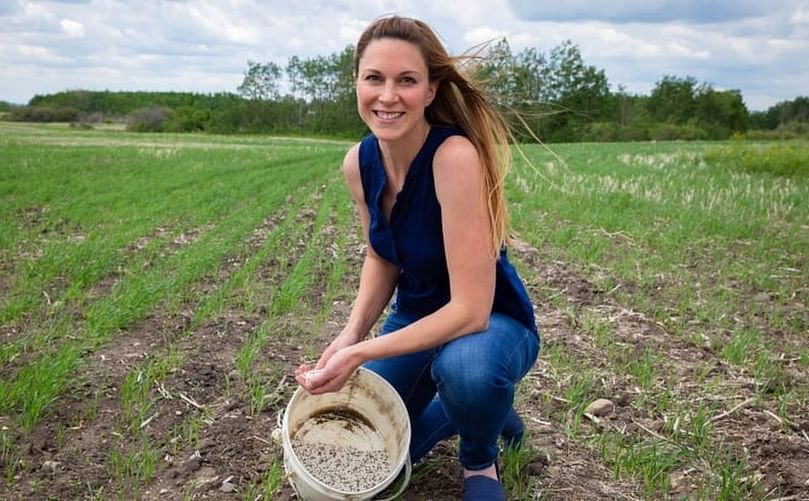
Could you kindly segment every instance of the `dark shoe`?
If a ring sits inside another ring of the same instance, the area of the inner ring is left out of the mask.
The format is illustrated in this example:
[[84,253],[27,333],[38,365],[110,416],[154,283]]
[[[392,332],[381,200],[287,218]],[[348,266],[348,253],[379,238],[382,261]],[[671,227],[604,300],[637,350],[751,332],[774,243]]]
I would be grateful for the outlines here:
[[522,420],[513,408],[512,408],[506,418],[501,434],[503,441],[505,447],[509,447],[518,448],[522,443],[524,432],[524,426]]
[[502,484],[498,481],[482,475],[474,475],[464,479],[464,486],[463,501],[506,501],[505,492]]

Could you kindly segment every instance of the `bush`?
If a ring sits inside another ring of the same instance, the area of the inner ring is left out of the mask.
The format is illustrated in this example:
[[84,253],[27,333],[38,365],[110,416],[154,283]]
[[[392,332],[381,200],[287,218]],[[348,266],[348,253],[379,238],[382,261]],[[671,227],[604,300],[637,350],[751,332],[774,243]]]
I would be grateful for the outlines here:
[[779,129],[777,130],[768,130],[756,129],[754,130],[749,130],[745,135],[746,139],[751,140],[792,140],[800,138],[796,133],[789,131]]
[[809,122],[796,120],[779,126],[773,130],[766,130],[758,129],[748,131],[746,135],[747,139],[762,140],[776,140],[809,139]]
[[650,132],[650,139],[655,140],[701,140],[708,139],[708,134],[701,128],[689,125],[679,125],[667,123],[657,123],[651,125]]
[[809,143],[799,142],[790,143],[748,144],[740,141],[724,147],[712,148],[706,151],[704,158],[708,163],[726,168],[755,173],[765,172],[777,176],[794,176],[809,177]]
[[594,122],[587,126],[581,140],[595,142],[643,141],[649,140],[650,138],[648,125],[640,123],[627,125],[621,125],[615,122]]
[[13,121],[38,122],[73,122],[79,120],[79,109],[68,107],[27,106],[23,107],[12,109],[10,113],[9,119]]
[[135,132],[162,132],[165,124],[171,117],[170,110],[162,107],[146,107],[131,112],[128,116],[127,130]]
[[104,122],[105,117],[102,112],[82,112],[78,115],[81,123],[89,124],[100,123]]

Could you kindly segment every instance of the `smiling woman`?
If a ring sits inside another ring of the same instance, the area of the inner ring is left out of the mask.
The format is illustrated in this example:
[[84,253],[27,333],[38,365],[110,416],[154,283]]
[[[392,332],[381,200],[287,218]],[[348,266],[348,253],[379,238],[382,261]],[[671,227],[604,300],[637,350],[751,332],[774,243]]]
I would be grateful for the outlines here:
[[[524,426],[512,407],[516,383],[528,372],[537,357],[540,341],[529,296],[506,254],[508,221],[502,183],[509,164],[507,126],[479,88],[461,74],[429,26],[415,19],[393,16],[379,19],[365,30],[358,41],[354,62],[359,115],[372,132],[346,154],[343,169],[368,244],[357,295],[346,326],[319,358],[314,369],[303,363],[296,372],[297,382],[314,395],[338,391],[361,364],[384,377],[401,395],[412,423],[411,460],[417,463],[440,439],[460,435],[459,460],[464,469],[464,499],[506,499],[496,466],[501,435],[507,444],[519,444]],[[380,335],[365,339],[394,295]]]

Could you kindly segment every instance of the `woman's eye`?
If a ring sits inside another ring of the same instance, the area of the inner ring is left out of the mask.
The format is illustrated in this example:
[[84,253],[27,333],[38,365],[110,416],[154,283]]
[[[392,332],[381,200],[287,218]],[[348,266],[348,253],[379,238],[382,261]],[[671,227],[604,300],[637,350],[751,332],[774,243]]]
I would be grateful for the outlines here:
[[403,84],[410,85],[415,84],[416,82],[415,78],[411,77],[403,77],[401,80]]

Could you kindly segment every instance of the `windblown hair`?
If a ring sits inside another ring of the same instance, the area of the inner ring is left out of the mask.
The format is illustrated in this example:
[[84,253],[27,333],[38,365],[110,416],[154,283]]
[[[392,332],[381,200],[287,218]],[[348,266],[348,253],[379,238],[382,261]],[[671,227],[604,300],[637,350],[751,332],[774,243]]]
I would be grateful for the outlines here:
[[453,126],[462,130],[475,147],[480,157],[484,184],[482,196],[486,199],[491,229],[491,242],[494,255],[498,255],[499,249],[509,241],[509,217],[504,194],[504,181],[511,164],[511,158],[508,141],[510,132],[506,121],[494,107],[481,87],[460,71],[459,66],[468,56],[453,57],[449,55],[440,40],[429,26],[420,20],[397,16],[387,16],[378,19],[363,32],[357,43],[353,62],[355,76],[358,72],[359,61],[368,45],[377,39],[394,39],[409,42],[419,49],[426,63],[430,81],[438,83],[435,97],[425,111],[425,117],[430,124]]

